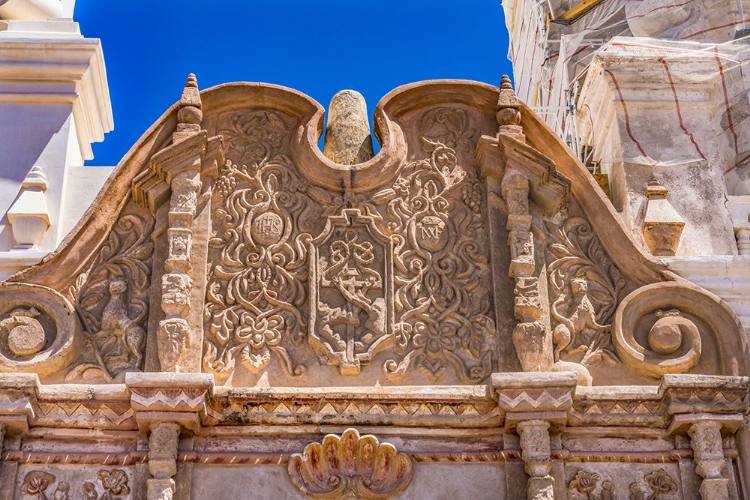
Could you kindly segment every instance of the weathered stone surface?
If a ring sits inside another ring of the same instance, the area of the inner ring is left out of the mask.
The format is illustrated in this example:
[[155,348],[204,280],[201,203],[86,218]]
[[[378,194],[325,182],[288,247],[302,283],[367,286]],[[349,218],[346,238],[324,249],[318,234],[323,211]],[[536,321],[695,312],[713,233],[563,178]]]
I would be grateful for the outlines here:
[[[551,498],[566,490],[570,498],[683,494],[680,464],[694,457],[706,494],[737,491],[733,477],[716,476],[737,454],[732,440],[725,449],[700,445],[703,434],[729,438],[740,428],[748,386],[747,346],[735,313],[717,297],[673,275],[634,244],[585,171],[510,89],[456,81],[425,82],[394,90],[375,109],[383,149],[378,156],[350,165],[330,162],[314,145],[321,109],[307,97],[281,87],[235,84],[199,92],[191,75],[180,100],[126,157],[98,203],[115,203],[118,213],[92,209],[72,239],[52,259],[0,285],[0,371],[29,371],[29,375],[0,374],[0,428],[5,433],[3,461],[19,465],[13,476],[19,496],[103,498],[105,487],[112,498],[182,499],[240,495],[249,488],[267,497],[454,498]],[[436,491],[427,478],[438,473],[456,483]]]
[[324,155],[332,161],[344,165],[353,165],[366,162],[374,156],[366,103],[363,96],[354,90],[344,90],[337,93],[331,100],[328,111],[328,120],[323,151]]

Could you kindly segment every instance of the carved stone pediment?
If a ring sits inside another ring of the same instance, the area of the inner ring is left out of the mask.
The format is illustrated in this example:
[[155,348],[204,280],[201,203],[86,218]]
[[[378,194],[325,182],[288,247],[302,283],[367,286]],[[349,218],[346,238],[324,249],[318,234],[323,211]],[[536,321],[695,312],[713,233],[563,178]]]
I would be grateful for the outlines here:
[[189,80],[180,102],[164,114],[125,158],[90,210],[56,254],[0,285],[0,370],[36,372],[44,382],[121,382],[129,372],[211,373],[219,385],[288,387],[459,384],[487,384],[493,372],[574,371],[581,385],[656,385],[663,374],[747,375],[747,345],[735,314],[719,299],[667,272],[662,264],[640,251],[595,183],[550,130],[514,97],[508,82],[500,89],[479,83],[456,81],[423,82],[393,90],[375,108],[375,132],[383,144],[379,153],[363,164],[339,165],[326,158],[317,147],[324,114],[319,104],[295,91],[266,84],[226,84],[199,93],[194,78]]

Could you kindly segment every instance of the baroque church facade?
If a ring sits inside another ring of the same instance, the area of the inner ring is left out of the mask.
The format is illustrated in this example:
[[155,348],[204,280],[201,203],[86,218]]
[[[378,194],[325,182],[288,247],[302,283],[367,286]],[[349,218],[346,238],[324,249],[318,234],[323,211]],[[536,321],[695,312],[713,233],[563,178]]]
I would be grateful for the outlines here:
[[[176,102],[149,128],[114,170],[80,167],[113,124],[101,47],[78,32],[70,1],[10,0],[0,3],[0,108],[0,127],[8,138],[30,136],[29,144],[8,140],[0,199],[0,444],[0,499],[235,499],[242,498],[491,499],[747,499],[750,477],[750,433],[746,422],[750,368],[742,291],[722,289],[718,268],[741,281],[746,263],[739,217],[745,198],[730,183],[742,177],[742,163],[724,151],[727,133],[740,143],[742,98],[721,112],[734,114],[734,126],[707,146],[687,118],[676,121],[706,156],[681,172],[728,170],[717,176],[678,176],[673,166],[683,145],[677,136],[659,157],[656,135],[673,122],[659,102],[626,104],[606,72],[632,71],[596,54],[573,104],[577,131],[549,117],[530,96],[537,74],[518,67],[536,56],[518,56],[515,66],[518,95],[506,76],[499,87],[454,79],[420,82],[393,89],[374,108],[374,132],[382,148],[373,155],[365,104],[356,92],[337,93],[328,111],[301,92],[269,84],[238,82],[201,90],[191,74]],[[516,27],[529,5],[506,3],[513,50],[554,43],[549,21],[572,15],[549,3],[544,35]],[[705,211],[684,209],[689,188],[715,222],[701,226]],[[637,109],[660,109],[651,136]],[[666,82],[639,68],[647,77],[651,98]],[[652,156],[629,157],[630,137]],[[707,199],[711,186],[724,186],[724,199]],[[587,3],[575,21],[604,7]],[[663,54],[648,64],[679,66]],[[665,80],[677,103],[685,96]],[[609,118],[584,114],[587,105]],[[316,145],[326,125],[324,151]],[[697,115],[701,105],[682,105]],[[647,63],[617,54],[631,64]],[[594,124],[585,136],[584,118]]]

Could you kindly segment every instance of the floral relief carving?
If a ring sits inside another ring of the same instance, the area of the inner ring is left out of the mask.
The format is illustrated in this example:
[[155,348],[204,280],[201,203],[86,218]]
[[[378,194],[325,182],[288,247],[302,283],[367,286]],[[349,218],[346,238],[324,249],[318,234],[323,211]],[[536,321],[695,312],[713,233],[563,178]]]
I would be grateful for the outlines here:
[[56,477],[54,475],[41,471],[35,470],[26,474],[20,491],[22,500],[47,500],[46,491],[55,481]]
[[390,498],[405,490],[412,478],[412,461],[406,454],[397,452],[396,448],[388,443],[380,443],[376,437],[371,435],[362,436],[354,429],[348,429],[340,436],[329,434],[319,443],[312,443],[306,446],[302,454],[294,454],[290,457],[288,468],[290,480],[295,487],[308,497],[327,499],[362,498],[371,500]]
[[300,376],[306,371],[304,365],[294,363],[289,352],[289,345],[299,345],[305,338],[308,319],[303,306],[308,302],[306,289],[309,234],[320,215],[320,203],[328,197],[323,190],[309,187],[297,176],[289,158],[280,151],[286,135],[286,127],[281,116],[274,112],[258,111],[230,117],[228,128],[221,131],[229,143],[228,160],[222,168],[216,185],[213,204],[214,236],[210,242],[212,266],[209,273],[204,318],[208,332],[203,360],[205,369],[226,377],[233,372],[237,359],[252,373],[261,373],[270,364],[272,352],[278,358],[289,376]]
[[677,485],[668,473],[663,469],[659,470],[645,475],[644,480],[651,492],[644,492],[641,488],[641,484],[636,482],[632,483],[629,488],[629,500],[657,500],[667,498],[671,493],[679,491]]
[[70,371],[66,378],[70,380],[81,379],[88,380],[99,378],[110,381],[120,374],[129,371],[140,371],[142,367],[145,344],[145,330],[148,313],[148,297],[152,264],[153,244],[151,238],[154,221],[152,217],[143,214],[131,204],[116,223],[89,271],[79,276],[68,290],[68,294],[74,297],[85,334],[84,346],[81,363]]
[[[119,500],[120,496],[130,495],[130,488],[128,484],[128,477],[124,470],[120,469],[107,470],[103,469],[98,471],[97,477],[104,491],[104,492],[99,498],[99,500]],[[84,484],[84,491],[86,489]]]
[[395,303],[395,333],[400,355],[387,361],[384,366],[385,376],[392,380],[399,380],[412,365],[433,381],[438,380],[451,365],[463,382],[476,383],[487,377],[491,371],[493,342],[495,326],[490,314],[488,259],[481,211],[482,199],[474,166],[464,163],[474,156],[472,138],[476,132],[468,126],[468,116],[462,109],[436,108],[426,113],[420,121],[423,147],[427,157],[404,166],[393,188],[378,191],[371,200],[382,207],[383,227],[394,243]]
[[619,271],[609,258],[585,219],[572,217],[560,225],[546,224],[551,243],[547,249],[554,259],[548,267],[550,291],[554,300],[549,311],[557,323],[552,333],[555,362],[573,362],[585,368],[596,366],[603,362],[611,365],[621,363],[612,345],[611,330],[612,319],[625,283]]
[[96,475],[100,488],[92,481],[84,481],[80,488],[81,496],[71,495],[71,481],[58,481],[54,490],[48,497],[47,491],[52,489],[57,479],[55,475],[43,471],[35,470],[26,474],[20,490],[22,500],[68,500],[72,498],[80,498],[84,500],[123,500],[129,496],[131,492],[128,476],[124,469],[100,469]]
[[613,500],[616,498],[614,492],[614,485],[610,480],[605,480],[602,484],[599,494],[594,494],[597,489],[598,483],[601,478],[599,474],[589,472],[581,470],[577,472],[573,480],[568,483],[568,488],[575,491],[580,494],[585,495],[586,500]]
[[[645,474],[643,481],[649,491],[643,491],[642,482],[632,482],[628,488],[628,500],[658,500],[668,498],[670,494],[678,491],[678,486],[672,478],[664,469]],[[599,488],[600,474],[580,470],[568,484],[568,489],[584,495],[587,500],[612,500],[618,498],[615,494],[615,486],[612,481],[604,480]]]
[[288,134],[282,115],[268,111],[241,112],[220,120],[221,131],[229,145],[226,164],[221,168],[212,199],[214,229],[209,258],[210,263],[204,318],[207,333],[203,360],[205,369],[227,378],[239,363],[252,374],[262,374],[275,357],[290,378],[305,374],[306,366],[293,360],[305,358],[304,350],[308,343],[324,363],[338,366],[342,374],[354,375],[382,349],[391,352],[383,367],[387,379],[400,381],[412,366],[433,381],[442,378],[451,366],[461,381],[476,384],[491,373],[495,331],[489,291],[490,279],[482,208],[483,200],[473,162],[473,135],[466,111],[439,107],[424,114],[420,122],[424,157],[405,166],[392,187],[370,194],[332,193],[302,181],[286,153]]

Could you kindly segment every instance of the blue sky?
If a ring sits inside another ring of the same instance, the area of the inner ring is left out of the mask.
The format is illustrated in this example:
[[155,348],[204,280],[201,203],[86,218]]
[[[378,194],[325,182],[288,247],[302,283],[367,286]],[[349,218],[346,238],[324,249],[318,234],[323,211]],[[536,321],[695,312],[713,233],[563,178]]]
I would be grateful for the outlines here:
[[145,131],[179,96],[188,73],[196,73],[201,89],[230,81],[257,81],[283,85],[300,90],[327,107],[330,99],[339,89],[352,88],[364,94],[371,112],[380,98],[398,85],[426,79],[454,78],[478,80],[497,85],[502,74],[512,72],[507,56],[507,34],[500,0],[306,0],[107,0],[77,0],[74,19],[79,22],[83,36],[102,39],[116,127],[102,142],[94,145],[94,165],[115,165]]

